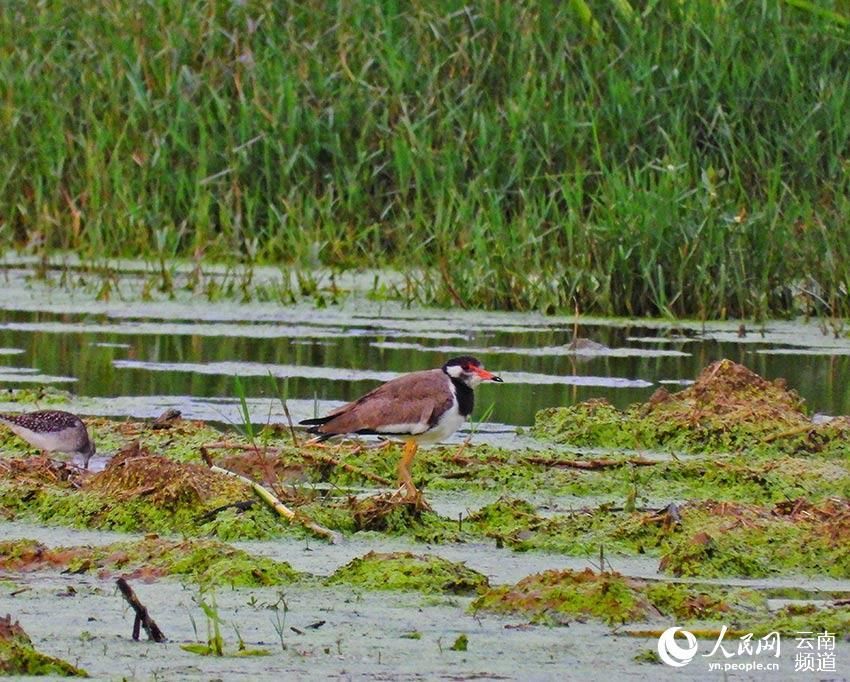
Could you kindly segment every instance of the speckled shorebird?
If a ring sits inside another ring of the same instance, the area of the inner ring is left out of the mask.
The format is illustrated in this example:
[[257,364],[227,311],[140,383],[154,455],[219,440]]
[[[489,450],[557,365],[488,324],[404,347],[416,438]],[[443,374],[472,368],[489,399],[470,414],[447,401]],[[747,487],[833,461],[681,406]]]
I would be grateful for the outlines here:
[[46,410],[19,414],[0,414],[0,423],[7,425],[14,433],[35,447],[39,448],[46,453],[61,452],[81,455],[86,469],[91,457],[95,452],[95,446],[89,436],[86,426],[80,418],[68,412],[55,410]]
[[502,382],[501,378],[484,369],[480,361],[470,355],[450,359],[440,368],[406,374],[385,383],[356,400],[341,407],[320,418],[304,420],[300,424],[311,426],[310,432],[318,435],[321,441],[336,435],[353,434],[383,435],[404,439],[405,445],[398,467],[399,485],[406,490],[408,500],[419,502],[421,497],[412,480],[409,468],[420,443],[434,443],[444,440],[458,429],[472,412],[474,404],[474,388],[484,381]]

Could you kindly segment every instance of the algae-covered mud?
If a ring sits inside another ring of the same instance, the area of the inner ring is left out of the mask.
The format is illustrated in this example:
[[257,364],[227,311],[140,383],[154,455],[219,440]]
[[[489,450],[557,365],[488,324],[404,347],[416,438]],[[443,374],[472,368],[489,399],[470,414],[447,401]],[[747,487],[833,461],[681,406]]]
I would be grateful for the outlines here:
[[[592,322],[537,317],[409,311],[378,301],[340,299],[326,307],[200,305],[187,299],[141,303],[117,289],[107,298],[34,285],[0,293],[8,377],[0,409],[14,411],[56,407],[82,413],[99,450],[87,471],[63,454],[48,459],[6,430],[0,431],[0,612],[0,665],[17,674],[30,669],[111,679],[377,678],[382,679],[578,679],[606,674],[615,679],[839,679],[850,674],[850,425],[839,380],[850,341],[805,325],[772,324],[740,334],[738,326]],[[314,444],[290,425],[403,371],[432,366],[459,352],[475,352],[507,382],[482,392],[472,422],[449,443],[419,450],[411,472],[432,509],[417,509],[393,495],[400,445],[369,440]],[[132,640],[134,614],[114,587],[117,578],[128,580],[169,641]],[[694,634],[693,658],[678,668],[662,663],[658,638],[674,625]],[[802,670],[795,656],[806,633],[815,633],[811,671]],[[257,495],[259,483],[291,512],[283,516]],[[802,351],[786,373],[779,352]],[[47,383],[49,375],[76,381]]]

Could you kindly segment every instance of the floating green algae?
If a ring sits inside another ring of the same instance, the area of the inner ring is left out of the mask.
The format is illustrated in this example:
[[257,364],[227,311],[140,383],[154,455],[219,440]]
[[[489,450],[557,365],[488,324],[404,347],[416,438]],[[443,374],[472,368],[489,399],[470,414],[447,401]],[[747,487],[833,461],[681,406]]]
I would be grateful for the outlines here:
[[460,634],[455,640],[453,644],[449,648],[453,651],[460,651],[464,652],[468,650],[469,639],[466,634]]
[[477,598],[471,606],[472,610],[522,615],[535,623],[565,624],[571,621],[592,618],[600,619],[610,624],[645,620],[654,612],[650,601],[641,593],[640,583],[616,573],[597,573],[589,569],[583,571],[551,570],[525,577],[514,585],[506,585],[493,587]]
[[409,552],[379,553],[371,552],[363,556],[356,558],[332,574],[327,580],[327,584],[346,584],[367,589],[398,590],[418,591],[429,594],[435,593],[468,594],[478,592],[488,587],[488,581],[486,576],[460,563],[450,561],[434,555],[416,555]]
[[21,411],[29,411],[33,409],[42,409],[46,406],[54,406],[68,403],[75,397],[68,391],[47,385],[23,388],[10,388],[0,391],[0,401],[17,403],[21,403]]
[[756,577],[793,573],[825,575],[837,578],[850,578],[850,502],[836,499],[816,505],[800,498],[768,507],[741,504],[709,502],[688,505],[682,512],[682,527],[675,540],[665,545],[659,569],[675,575],[715,577],[734,575]]
[[814,627],[835,632],[846,632],[850,619],[850,607],[840,606],[821,608],[811,604],[788,606],[777,612],[769,611],[767,591],[743,587],[647,580],[626,577],[615,572],[597,572],[588,568],[582,571],[564,570],[550,570],[527,576],[513,585],[502,585],[490,588],[473,601],[470,608],[473,612],[483,611],[523,617],[534,623],[565,624],[576,620],[597,619],[612,625],[640,622],[671,622],[683,624],[725,623],[733,629],[761,634],[777,630],[784,634],[795,632],[794,628],[810,630]]
[[291,583],[299,578],[299,574],[286,563],[252,555],[214,540],[167,540],[153,535],[142,540],[115,543],[101,546],[77,546],[50,548],[30,539],[0,542],[0,569],[20,572],[52,568],[60,568],[70,573],[96,573],[102,577],[117,575],[150,579],[162,576],[185,576],[204,587],[212,587],[221,585],[237,587],[256,587]]
[[729,576],[758,577],[787,574],[826,575],[838,578],[850,578],[850,503],[840,500],[827,500],[816,504],[800,499],[768,506],[714,501],[696,501],[657,510],[629,512],[606,505],[543,517],[526,502],[502,498],[470,515],[465,525],[473,531],[496,539],[498,543],[518,551],[541,550],[591,557],[596,556],[601,547],[606,554],[645,554],[660,557],[659,570],[678,576],[713,577]]
[[476,533],[494,538],[498,543],[518,551],[540,550],[582,556],[597,556],[601,545],[605,550],[631,554],[649,552],[657,544],[653,538],[653,530],[644,526],[643,515],[611,511],[605,506],[592,509],[580,509],[547,517],[538,515],[534,507],[525,501],[507,498],[501,498],[495,502],[480,509],[469,516],[463,525]]
[[86,418],[86,422],[90,433],[97,443],[98,451],[104,453],[121,451],[133,442],[138,442],[143,449],[160,454],[178,462],[202,462],[201,451],[202,446],[216,443],[231,436],[203,421],[176,418],[162,422],[152,421],[124,421],[102,418]]
[[767,611],[767,599],[764,593],[757,590],[745,588],[732,588],[714,585],[698,585],[658,581],[648,583],[642,588],[646,596],[661,615],[679,622],[731,619],[747,614]]
[[782,635],[791,637],[796,636],[803,632],[816,633],[829,632],[845,638],[850,631],[850,606],[845,602],[841,605],[831,605],[825,608],[821,608],[813,604],[790,604],[760,621],[754,621],[748,624],[748,629],[761,636],[771,632],[778,632]]
[[[456,448],[434,448],[422,451],[414,461],[413,476],[427,497],[432,491],[477,492],[509,490],[513,493],[546,491],[550,494],[574,497],[601,497],[621,503],[630,495],[649,500],[719,499],[768,503],[803,496],[816,501],[834,496],[850,497],[850,458],[815,458],[805,455],[781,455],[754,458],[749,453],[731,454],[707,454],[675,459],[647,459],[613,451],[601,458],[574,453],[555,453],[543,451],[510,451],[483,445],[468,447],[459,455]],[[325,467],[322,480],[340,486],[369,483],[362,477],[339,468]],[[372,457],[357,451],[339,456],[346,462],[368,471]],[[316,476],[316,471],[302,461],[302,470],[305,476]],[[380,470],[392,476],[386,464]],[[389,457],[393,450],[388,448],[384,454]],[[397,460],[390,456],[391,466]]]
[[106,469],[97,473],[85,472],[41,458],[8,460],[0,470],[0,507],[9,518],[33,518],[53,524],[130,532],[177,532],[189,535],[217,534],[221,537],[249,539],[271,537],[287,532],[288,526],[262,505],[256,505],[243,514],[218,517],[232,507],[255,499],[252,490],[240,481],[216,473],[201,465],[181,463],[151,452],[133,442],[108,462]]
[[0,675],[7,676],[20,675],[37,676],[88,677],[87,672],[63,660],[40,653],[34,647],[32,642],[18,622],[12,622],[11,616],[7,614],[5,618],[0,617]]
[[750,454],[807,454],[844,455],[848,453],[847,437],[850,433],[850,420],[841,418],[815,426],[805,412],[804,401],[793,391],[787,389],[783,380],[768,381],[746,368],[729,360],[720,360],[706,367],[692,386],[673,394],[661,388],[646,403],[634,405],[625,411],[617,410],[605,401],[595,400],[564,408],[551,408],[538,413],[533,431],[536,436],[581,447],[644,449],[662,449],[697,453],[746,451]]

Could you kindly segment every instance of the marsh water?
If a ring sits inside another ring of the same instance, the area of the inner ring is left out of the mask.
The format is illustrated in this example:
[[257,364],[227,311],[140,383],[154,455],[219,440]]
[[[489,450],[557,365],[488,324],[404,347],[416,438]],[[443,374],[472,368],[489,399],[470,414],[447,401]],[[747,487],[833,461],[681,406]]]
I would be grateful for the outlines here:
[[[850,414],[850,396],[845,379],[850,369],[850,344],[842,330],[820,322],[714,323],[597,319],[418,308],[357,293],[358,281],[371,281],[371,274],[347,283],[352,294],[329,306],[323,299],[285,306],[275,302],[210,302],[184,291],[143,301],[143,277],[125,276],[106,298],[91,286],[60,286],[34,277],[31,268],[9,268],[0,291],[0,381],[3,388],[54,386],[74,394],[70,409],[89,415],[147,418],[173,406],[189,417],[236,425],[240,423],[238,376],[253,422],[284,421],[279,398],[284,396],[296,421],[348,399],[399,373],[437,366],[453,355],[473,353],[504,378],[506,384],[481,386],[475,416],[487,418],[474,438],[512,447],[533,444],[515,428],[532,424],[537,410],[602,397],[621,407],[646,399],[661,385],[673,391],[688,383],[712,360],[730,357],[769,378],[782,377],[805,398],[812,413]],[[621,635],[600,624],[576,623],[569,628],[530,627],[520,620],[465,613],[470,598],[373,593],[306,583],[281,589],[226,590],[217,596],[229,643],[239,638],[273,652],[261,658],[201,658],[180,650],[178,643],[203,639],[203,618],[193,588],[168,580],[136,587],[173,642],[164,647],[132,642],[128,636],[132,620],[107,582],[91,576],[40,573],[10,581],[0,592],[0,612],[18,617],[41,650],[80,664],[99,678],[248,679],[274,675],[295,679],[581,679],[601,674],[617,679],[705,679],[705,672],[636,664],[632,657],[653,647],[654,641]],[[293,540],[237,543],[255,553],[290,562],[295,568],[323,576],[363,552],[411,549],[465,562],[497,583],[508,583],[544,568],[587,568],[589,559],[532,552],[519,554],[487,544],[435,546],[365,532],[334,546]],[[0,524],[0,539],[31,537],[49,545],[100,544],[128,536],[100,531],[79,531],[18,522]],[[724,583],[850,591],[849,582],[793,576],[765,581],[728,580]],[[622,574],[652,578],[657,574],[657,558],[617,557],[608,561]],[[435,510],[450,517],[492,501],[468,495],[458,499],[434,493]],[[288,617],[282,636],[267,606],[285,597]],[[459,634],[469,634],[469,650],[460,654],[448,648]],[[0,397],[0,409],[22,409]],[[398,635],[417,630],[421,642]]]
[[153,417],[167,407],[178,407],[187,416],[230,422],[236,420],[237,375],[252,408],[252,421],[281,420],[280,395],[291,402],[293,417],[311,416],[329,401],[347,401],[396,374],[436,366],[454,355],[473,353],[505,378],[506,386],[485,385],[480,388],[476,414],[497,425],[520,426],[532,424],[537,410],[602,397],[619,407],[647,399],[660,385],[673,390],[689,382],[711,361],[724,357],[740,362],[767,378],[782,377],[805,398],[812,412],[850,414],[850,342],[841,329],[816,321],[682,323],[669,321],[617,320],[417,308],[355,295],[321,307],[311,302],[285,306],[271,302],[208,302],[197,296],[161,296],[159,301],[142,301],[132,276],[106,300],[99,300],[88,291],[33,280],[28,269],[12,270],[0,292],[0,380],[5,387],[52,384],[82,397],[81,412],[109,416]]

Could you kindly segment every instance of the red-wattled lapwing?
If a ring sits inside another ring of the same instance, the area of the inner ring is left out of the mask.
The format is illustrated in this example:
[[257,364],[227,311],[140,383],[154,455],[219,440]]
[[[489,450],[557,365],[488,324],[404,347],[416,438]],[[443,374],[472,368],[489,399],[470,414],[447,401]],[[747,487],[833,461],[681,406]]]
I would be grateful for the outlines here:
[[434,443],[445,439],[456,431],[472,412],[474,404],[474,388],[483,381],[503,382],[501,378],[484,369],[480,361],[474,357],[463,356],[449,360],[440,368],[410,373],[388,381],[360,398],[333,411],[324,417],[301,421],[300,424],[311,426],[310,432],[318,435],[321,441],[336,435],[353,434],[383,435],[404,439],[406,443],[398,467],[399,485],[407,489],[407,498],[417,502],[421,497],[411,478],[409,467],[420,443]]
[[85,469],[96,449],[82,420],[75,415],[64,411],[47,410],[20,414],[0,414],[0,423],[7,425],[14,433],[27,442],[47,453],[54,452],[61,452],[81,455]]

